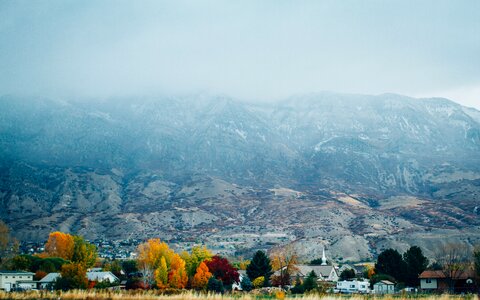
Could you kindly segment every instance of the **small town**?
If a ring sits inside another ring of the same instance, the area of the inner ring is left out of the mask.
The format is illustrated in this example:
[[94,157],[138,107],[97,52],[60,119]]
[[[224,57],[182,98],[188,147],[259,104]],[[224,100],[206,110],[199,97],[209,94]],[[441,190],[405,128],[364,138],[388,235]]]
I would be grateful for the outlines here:
[[13,293],[54,293],[75,290],[121,292],[132,291],[154,291],[160,294],[180,294],[187,291],[203,293],[266,295],[337,294],[389,295],[435,295],[443,293],[465,295],[479,293],[480,249],[471,250],[463,245],[447,244],[438,252],[438,256],[431,260],[424,256],[421,248],[413,245],[403,254],[394,249],[387,249],[380,253],[376,261],[359,263],[338,263],[330,259],[329,250],[324,248],[317,258],[309,262],[303,262],[289,245],[273,248],[266,252],[259,250],[249,259],[228,258],[215,254],[205,246],[197,245],[186,251],[176,252],[159,239],[135,240],[112,243],[105,240],[90,242],[79,236],[61,232],[52,232],[44,245],[37,243],[25,243],[20,247],[9,241],[9,236],[2,236],[3,245],[0,276],[0,298],[6,298]]

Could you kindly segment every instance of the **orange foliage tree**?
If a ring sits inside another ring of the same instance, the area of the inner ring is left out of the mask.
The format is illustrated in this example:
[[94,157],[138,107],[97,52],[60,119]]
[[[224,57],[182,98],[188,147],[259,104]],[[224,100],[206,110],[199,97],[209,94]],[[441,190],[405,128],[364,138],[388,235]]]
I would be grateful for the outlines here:
[[196,289],[205,289],[208,283],[208,280],[212,277],[212,273],[210,273],[208,268],[206,264],[202,261],[198,267],[197,266],[196,272],[193,278],[192,283],[192,287]]
[[67,260],[71,260],[73,255],[74,249],[74,239],[72,235],[66,233],[58,232],[59,231],[50,233],[48,240],[45,246],[45,251],[48,256],[53,257],[59,257]]
[[181,289],[185,288],[188,282],[188,277],[187,272],[185,268],[186,263],[185,262],[178,254],[174,254],[171,261],[169,276],[169,286],[173,288]]

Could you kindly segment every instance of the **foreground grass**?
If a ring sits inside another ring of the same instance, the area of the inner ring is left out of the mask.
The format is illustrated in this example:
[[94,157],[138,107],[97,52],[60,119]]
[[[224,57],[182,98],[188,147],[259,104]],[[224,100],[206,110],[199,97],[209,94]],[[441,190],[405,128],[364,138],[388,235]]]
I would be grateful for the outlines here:
[[0,290],[0,299],[8,299],[31,300],[35,299],[56,300],[60,299],[73,300],[79,299],[92,300],[96,299],[107,300],[138,300],[142,299],[147,300],[161,299],[170,300],[246,300],[273,299],[284,300],[282,299],[303,300],[364,300],[368,299],[389,300],[413,299],[430,300],[461,300],[465,299],[472,300],[479,300],[478,295],[468,295],[464,296],[456,295],[388,295],[384,296],[362,295],[320,295],[316,294],[304,295],[283,295],[259,296],[248,294],[225,294],[227,295],[209,293],[209,294],[189,292],[171,295],[166,295],[156,291],[99,291],[91,290],[85,291],[54,292],[38,291],[5,293]]

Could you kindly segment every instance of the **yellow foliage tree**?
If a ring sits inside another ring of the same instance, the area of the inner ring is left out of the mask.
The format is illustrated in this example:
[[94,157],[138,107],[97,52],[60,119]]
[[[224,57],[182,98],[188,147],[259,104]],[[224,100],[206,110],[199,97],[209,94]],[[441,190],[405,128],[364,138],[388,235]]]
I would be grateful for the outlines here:
[[74,249],[74,240],[73,236],[67,233],[59,232],[58,231],[50,233],[48,240],[45,246],[45,251],[47,256],[54,257],[59,257],[67,260],[71,260],[73,255]]
[[163,289],[168,287],[168,269],[165,257],[162,256],[160,259],[160,263],[159,267],[155,270],[155,279],[158,288]]
[[188,278],[187,273],[185,267],[186,263],[185,262],[178,254],[174,254],[171,261],[169,276],[169,286],[173,288],[181,289],[185,288],[188,282]]
[[139,245],[138,250],[138,260],[140,265],[146,265],[153,270],[160,267],[162,257],[164,258],[167,266],[169,266],[171,262],[172,258],[174,254],[174,251],[170,249],[166,243],[160,241],[160,239],[150,239],[144,243]]
[[263,287],[265,281],[265,277],[264,276],[260,276],[260,277],[255,278],[252,283],[255,288],[259,288]]
[[208,280],[212,277],[212,273],[210,273],[208,268],[206,264],[202,261],[197,268],[194,276],[192,282],[192,287],[196,289],[205,289],[208,283]]

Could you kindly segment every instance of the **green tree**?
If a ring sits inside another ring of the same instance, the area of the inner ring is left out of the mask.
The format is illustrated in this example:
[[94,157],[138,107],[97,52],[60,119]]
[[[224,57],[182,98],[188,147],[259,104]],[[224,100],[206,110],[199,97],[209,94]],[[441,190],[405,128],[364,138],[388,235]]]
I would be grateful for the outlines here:
[[269,258],[264,251],[258,250],[254,255],[250,263],[246,268],[246,272],[250,280],[254,280],[256,278],[263,276],[265,279],[265,286],[268,286],[268,280],[273,273],[272,270],[271,263]]
[[97,251],[96,246],[85,241],[83,237],[79,236],[73,236],[74,245],[73,247],[72,262],[79,263],[83,265],[87,268],[93,267],[95,264],[97,256]]
[[247,292],[252,290],[253,289],[253,285],[251,281],[248,276],[244,276],[241,281],[241,287],[243,291],[247,291]]
[[136,261],[134,260],[126,260],[122,262],[122,268],[124,271],[126,275],[132,274],[133,273],[138,272],[138,266]]
[[306,279],[305,279],[303,283],[303,287],[304,291],[310,291],[316,289],[318,286],[317,280],[318,278],[317,274],[312,270],[308,275]]
[[291,290],[292,293],[295,294],[303,294],[305,291],[301,279],[300,281],[300,277],[297,275],[294,286]]
[[422,250],[417,246],[412,246],[404,253],[403,257],[406,267],[404,278],[406,286],[419,286],[419,281],[418,276],[426,269],[429,263],[427,258],[423,254]]
[[210,291],[219,293],[223,293],[224,292],[224,288],[222,280],[217,279],[212,276],[212,277],[209,278],[207,286],[207,290]]
[[403,281],[404,279],[405,263],[403,259],[401,254],[396,250],[392,249],[388,249],[379,254],[375,266],[375,274],[383,274],[388,275],[393,277],[399,281]]
[[20,270],[27,271],[31,270],[31,261],[27,256],[23,255],[18,255],[13,258],[11,262],[12,268],[14,270]]
[[346,269],[342,271],[339,277],[341,281],[342,280],[348,280],[356,277],[356,275],[355,270],[351,269]]

